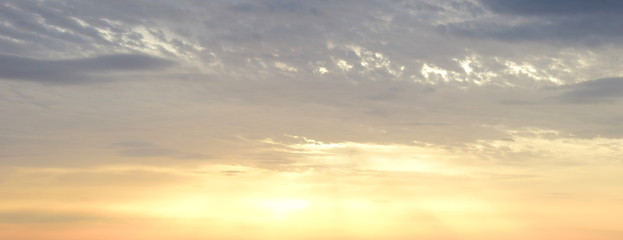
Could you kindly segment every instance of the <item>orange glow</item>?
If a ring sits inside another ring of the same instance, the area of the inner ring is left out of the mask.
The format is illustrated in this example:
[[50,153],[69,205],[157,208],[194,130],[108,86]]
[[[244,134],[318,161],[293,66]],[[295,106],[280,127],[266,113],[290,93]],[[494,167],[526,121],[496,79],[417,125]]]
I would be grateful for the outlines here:
[[[580,228],[617,228],[616,216],[623,215],[615,199],[599,201],[572,188],[587,181],[604,182],[616,176],[616,169],[594,168],[606,174],[599,178],[586,179],[576,172],[551,172],[547,169],[531,169],[527,172],[512,172],[515,168],[499,168],[500,172],[488,174],[455,160],[460,153],[463,159],[474,158],[467,152],[455,153],[432,146],[374,145],[359,143],[321,143],[306,138],[305,143],[289,144],[263,140],[274,151],[296,151],[303,161],[315,164],[325,163],[326,168],[280,171],[236,165],[206,165],[193,168],[145,168],[141,166],[114,166],[86,169],[49,169],[15,168],[11,180],[0,186],[6,198],[0,206],[1,218],[5,222],[0,233],[0,239],[30,240],[43,238],[52,240],[95,239],[250,239],[288,239],[306,236],[300,239],[412,239],[450,239],[461,237],[476,239],[542,239],[552,236],[565,236],[569,239],[581,239],[592,234]],[[580,155],[583,148],[596,148],[584,143],[538,139],[488,143],[518,148],[523,144],[539,142],[544,150],[553,144]],[[111,181],[129,171],[136,177],[149,176],[153,181],[130,183]],[[603,196],[618,183],[609,182],[600,189],[584,189]],[[89,179],[95,175],[112,180],[107,183],[92,179],[82,182],[73,181],[74,176]],[[604,219],[594,224],[572,217],[580,215],[592,219]],[[547,180],[529,174],[551,174]],[[606,147],[592,155],[609,154]],[[36,228],[35,232],[23,233],[28,228]],[[574,226],[577,230],[568,230],[564,226]],[[156,181],[155,175],[167,181]],[[355,157],[344,152],[357,152]],[[86,172],[90,175],[75,175]]]

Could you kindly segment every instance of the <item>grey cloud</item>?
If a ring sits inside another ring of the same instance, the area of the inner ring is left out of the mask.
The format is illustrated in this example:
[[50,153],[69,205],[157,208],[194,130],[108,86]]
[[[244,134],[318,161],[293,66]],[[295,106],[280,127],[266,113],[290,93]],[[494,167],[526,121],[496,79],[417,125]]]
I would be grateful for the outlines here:
[[173,65],[171,61],[164,59],[146,55],[134,54],[129,54],[107,55],[88,58],[61,60],[42,60],[16,56],[0,54],[0,78],[32,81],[47,84],[72,84],[87,83],[92,81],[105,79],[97,76],[98,73],[114,72],[133,71],[159,70]]
[[448,24],[443,27],[451,32],[477,38],[492,38],[509,41],[527,40],[545,42],[561,42],[588,45],[597,45],[615,42],[623,38],[623,30],[618,23],[623,22],[623,1],[593,1],[571,0],[542,1],[532,0],[513,1],[497,0],[481,0],[484,7],[499,15],[495,17],[491,17]]
[[89,71],[127,71],[146,70],[150,70],[168,67],[173,64],[171,61],[156,57],[137,54],[121,54],[117,55],[100,56],[93,58],[89,58],[65,61],[70,66]]
[[[0,16],[2,16],[2,20],[6,21],[9,24],[3,24],[3,26],[11,26],[15,32],[2,31],[5,34],[9,34],[13,33],[19,37],[18,33],[35,35],[39,36],[53,38],[51,39],[58,38],[63,39],[70,42],[77,43],[85,40],[76,35],[56,29],[50,27],[37,21],[36,15],[30,13],[17,8],[9,7],[5,3],[0,10]],[[16,36],[8,35],[10,37],[14,37]]]
[[321,13],[318,6],[320,6],[328,3],[324,0],[320,1],[316,1],[312,3],[307,1],[287,0],[265,0],[261,1],[256,1],[233,3],[232,9],[236,11],[247,12],[262,11],[273,12],[287,12],[301,14],[312,14],[316,15]]
[[571,43],[576,43],[589,46],[609,43],[620,40],[623,36],[623,31],[618,23],[622,21],[623,17],[611,15],[601,16],[574,17],[551,19],[534,19],[524,24],[514,25],[502,23],[467,23],[455,24],[447,26],[450,31],[459,34],[477,38],[493,38],[508,41],[520,41],[525,40],[547,42],[547,41]]
[[122,141],[124,142],[120,142],[113,144],[115,146],[128,148],[145,147],[151,147],[156,146],[152,143],[143,141]]
[[134,147],[131,147],[123,149],[117,152],[119,155],[129,157],[145,158],[148,157],[166,157],[176,155],[177,151],[170,149],[162,147],[156,146],[138,146]]
[[[22,49],[22,53],[31,51],[35,55],[46,50],[56,49],[57,50],[84,49],[84,47],[95,47],[98,45],[110,45],[96,29],[89,27],[83,26],[74,18],[74,14],[61,6],[49,6],[52,2],[43,3],[25,0],[27,1],[23,1],[7,2],[0,5],[0,18],[5,23],[0,25],[0,33],[4,38],[13,40],[31,49]],[[11,53],[16,53],[15,50],[4,44],[0,46],[0,50]]]
[[187,160],[209,160],[214,158],[214,156],[212,155],[196,153],[190,153],[192,154],[181,155],[176,157],[176,159]]
[[[144,32],[137,32],[136,27],[145,28],[158,28],[160,22],[181,23],[196,19],[189,18],[187,13],[182,12],[171,4],[164,2],[134,1],[108,1],[104,3],[99,1],[59,1],[55,0],[49,1],[21,0],[23,1],[0,1],[0,53],[31,57],[73,57],[89,55],[108,55],[120,52],[147,52],[149,42],[145,39]],[[170,54],[170,49],[156,49],[164,55]]]
[[[104,89],[90,89],[88,85],[75,88],[46,88],[17,81],[9,82],[17,92],[32,88],[30,94],[51,93],[36,99],[37,103],[55,103],[57,107],[45,112],[23,111],[21,106],[11,103],[0,106],[12,127],[34,136],[72,131],[96,137],[94,129],[112,130],[127,140],[149,131],[165,138],[175,134],[205,148],[217,158],[210,161],[225,161],[226,149],[237,148],[235,136],[259,139],[287,134],[305,136],[327,142],[356,141],[409,144],[416,141],[460,146],[467,142],[508,137],[497,126],[513,129],[533,127],[572,132],[584,132],[583,136],[623,136],[615,117],[621,111],[608,104],[599,105],[590,117],[578,115],[585,107],[541,100],[548,97],[559,97],[565,90],[546,91],[534,90],[552,83],[548,77],[556,78],[565,83],[614,75],[620,65],[618,47],[598,48],[593,46],[518,44],[509,40],[546,40],[611,42],[621,36],[619,16],[594,10],[578,15],[572,12],[529,15],[496,8],[492,12],[468,0],[362,1],[291,1],[287,0],[233,1],[90,1],[24,1],[11,1],[18,8],[5,21],[16,24],[0,25],[2,35],[19,41],[0,39],[1,57],[18,68],[0,66],[0,77],[40,82],[67,83],[80,79],[88,81],[115,79],[130,69],[155,70],[169,65],[146,59],[105,55],[116,52],[152,52],[162,43],[185,59],[176,69],[149,84],[135,84],[118,81]],[[139,161],[146,157],[202,159],[211,156],[193,155],[196,150],[170,146],[175,150],[144,142],[119,143],[111,152]],[[289,157],[269,156],[265,164],[289,166]],[[438,67],[440,72],[423,77],[424,65]],[[569,88],[567,102],[582,94],[578,84],[576,91]],[[58,116],[64,127],[59,129],[50,124],[50,116]],[[58,57],[71,56],[109,56],[66,60]],[[438,30],[439,24],[444,25],[459,37]],[[293,67],[296,71],[288,71],[275,67],[277,63]],[[188,75],[183,81],[170,81],[179,78],[178,71]],[[68,36],[57,32],[55,27],[68,29]],[[483,87],[472,83],[473,79],[482,79]],[[105,41],[84,41],[107,36]],[[472,71],[464,70],[460,61],[468,65]],[[12,90],[7,88],[1,95],[8,96]],[[461,37],[470,34],[479,41]],[[35,22],[33,16],[39,16],[43,23]],[[213,145],[225,138],[230,142]]]
[[106,41],[100,34],[97,30],[82,25],[75,19],[71,16],[76,13],[67,9],[59,8],[48,8],[40,6],[30,5],[23,4],[27,1],[20,2],[22,10],[31,12],[41,17],[49,26],[53,26],[58,27],[69,30],[69,32],[100,42]]
[[482,0],[480,1],[496,12],[524,15],[533,15],[546,14],[559,15],[597,13],[597,14],[608,13],[623,13],[623,2],[616,0],[599,0],[595,1],[577,0],[551,0],[547,1],[535,0]]
[[[470,1],[436,1],[424,0],[404,2],[398,1],[383,3],[376,1],[316,1],[312,2],[285,0],[237,1],[179,1],[175,2],[113,1],[102,3],[95,1],[68,1],[14,3],[25,21],[36,15],[44,19],[44,23],[30,22],[32,26],[54,32],[57,26],[79,37],[74,42],[61,36],[42,34],[37,31],[7,26],[10,36],[23,42],[20,50],[14,50],[13,43],[0,44],[0,50],[4,45],[4,52],[22,56],[36,56],[41,52],[64,56],[70,53],[95,52],[108,55],[110,49],[120,49],[135,52],[147,52],[182,58],[193,57],[191,61],[227,77],[235,75],[261,75],[268,73],[268,78],[280,77],[274,67],[277,62],[287,64],[297,69],[297,78],[345,78],[361,80],[378,80],[399,79],[409,81],[423,78],[421,69],[425,64],[438,66],[449,70],[463,72],[453,59],[465,58],[466,49],[483,48],[479,46],[457,44],[457,40],[435,29],[432,23],[473,17],[483,13],[483,9]],[[353,67],[348,72],[336,65],[341,60]],[[80,39],[102,38],[106,41],[90,41],[79,43]],[[314,73],[323,68],[329,73],[322,76]],[[351,46],[362,50],[356,52]]]
[[157,144],[151,142],[141,141],[125,141],[121,142],[118,142],[111,145],[112,148],[118,148],[117,154],[121,156],[136,158],[163,157],[168,157],[173,159],[186,160],[209,160],[215,157],[211,155],[199,153],[188,153],[182,152],[172,149],[165,147],[160,146]]
[[566,102],[573,103],[594,103],[611,102],[623,97],[623,78],[604,78],[580,83],[569,87],[567,91],[562,94],[561,99]]
[[419,126],[449,126],[453,124],[446,122],[445,122],[411,122],[404,125]]
[[533,102],[521,100],[503,100],[498,102],[503,105],[511,105],[509,106],[518,105],[529,105],[534,104]]

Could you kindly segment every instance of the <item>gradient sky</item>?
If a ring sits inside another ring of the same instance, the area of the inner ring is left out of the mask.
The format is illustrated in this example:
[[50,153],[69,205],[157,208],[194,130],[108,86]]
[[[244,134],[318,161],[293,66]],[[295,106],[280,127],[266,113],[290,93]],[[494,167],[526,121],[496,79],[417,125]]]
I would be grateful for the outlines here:
[[352,239],[423,240],[608,240],[623,240],[623,2],[615,0],[189,0],[0,0],[0,240],[231,240],[254,239],[348,240]]

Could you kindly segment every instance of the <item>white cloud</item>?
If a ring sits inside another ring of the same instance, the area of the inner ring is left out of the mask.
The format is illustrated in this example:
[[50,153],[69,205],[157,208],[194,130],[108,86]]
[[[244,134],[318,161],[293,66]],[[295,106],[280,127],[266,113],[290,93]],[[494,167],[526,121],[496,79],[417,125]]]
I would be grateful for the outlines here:
[[298,69],[285,63],[281,62],[275,62],[274,66],[278,69],[283,71],[292,72],[297,72],[298,70]]

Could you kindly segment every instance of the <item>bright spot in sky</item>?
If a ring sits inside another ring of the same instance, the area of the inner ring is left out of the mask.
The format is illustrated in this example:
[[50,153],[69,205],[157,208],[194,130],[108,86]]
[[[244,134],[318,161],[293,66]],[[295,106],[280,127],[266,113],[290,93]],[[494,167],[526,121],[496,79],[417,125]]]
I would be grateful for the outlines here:
[[267,199],[260,202],[261,207],[275,214],[275,217],[282,218],[291,213],[294,212],[302,211],[306,209],[310,206],[310,202],[304,199],[290,198],[282,198],[278,199]]

